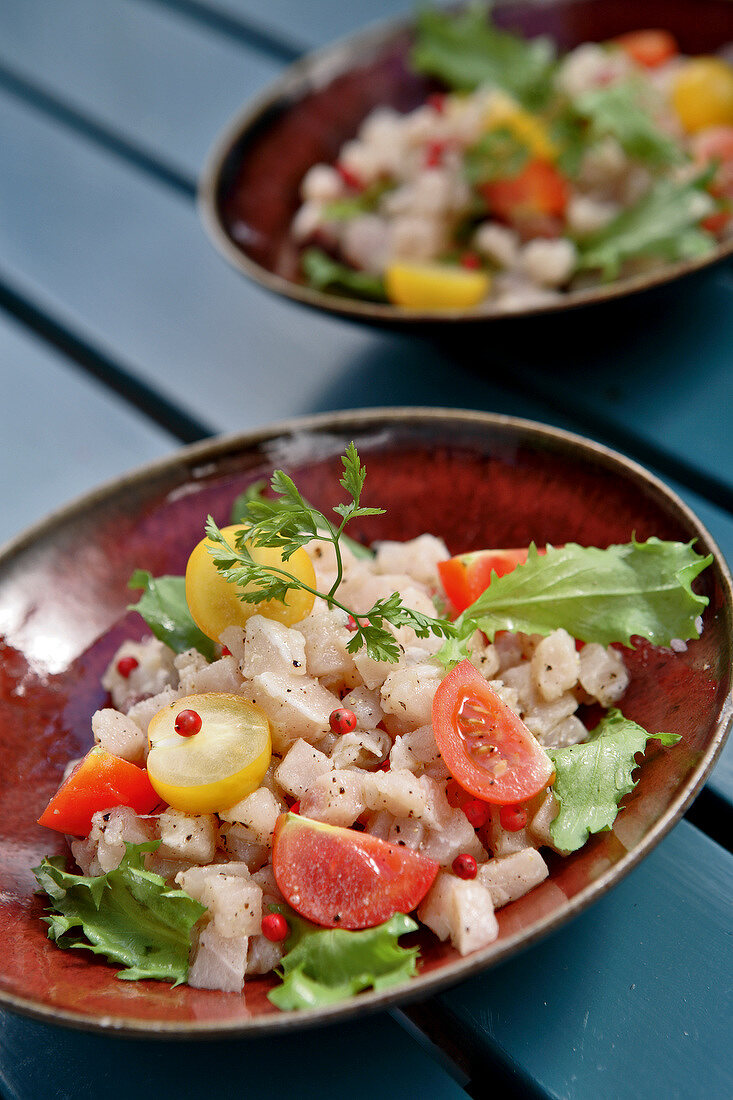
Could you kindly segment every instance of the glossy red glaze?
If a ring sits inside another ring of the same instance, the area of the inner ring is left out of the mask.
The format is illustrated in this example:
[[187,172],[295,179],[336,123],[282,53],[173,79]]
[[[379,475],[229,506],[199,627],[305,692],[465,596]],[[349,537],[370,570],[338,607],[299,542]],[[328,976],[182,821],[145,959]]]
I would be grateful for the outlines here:
[[[248,981],[245,997],[148,982],[116,981],[114,967],[81,951],[61,951],[47,940],[31,868],[46,854],[67,852],[63,838],[35,825],[70,758],[81,756],[91,745],[90,715],[107,701],[99,678],[122,640],[142,637],[146,629],[136,614],[127,612],[129,577],[136,567],[159,573],[182,573],[209,511],[222,524],[236,495],[280,465],[296,478],[305,496],[323,510],[342,500],[340,453],[355,438],[368,470],[363,504],[385,506],[387,515],[357,520],[353,537],[405,539],[427,530],[445,538],[452,553],[494,545],[574,541],[599,545],[651,536],[699,540],[697,548],[706,553],[709,536],[675,498],[651,478],[607,451],[554,431],[486,415],[399,410],[337,414],[293,422],[291,428],[192,447],[74,506],[17,541],[0,559],[0,849],[0,923],[4,936],[0,975],[0,1003],[93,1027],[114,1027],[130,1031],[219,1031],[300,1026],[297,1016],[279,1015],[266,997],[271,979]],[[406,991],[418,996],[504,957],[587,903],[625,872],[670,825],[702,782],[730,713],[732,615],[729,577],[719,562],[696,582],[710,599],[702,638],[680,655],[643,645],[627,655],[632,679],[623,710],[649,729],[680,733],[683,741],[669,750],[651,745],[637,786],[612,832],[600,834],[570,859],[554,861],[551,877],[536,890],[499,912],[500,938],[489,949],[464,959],[426,933],[423,938],[420,976]],[[383,1005],[406,994],[402,988],[364,996],[316,1015],[321,1019]]]

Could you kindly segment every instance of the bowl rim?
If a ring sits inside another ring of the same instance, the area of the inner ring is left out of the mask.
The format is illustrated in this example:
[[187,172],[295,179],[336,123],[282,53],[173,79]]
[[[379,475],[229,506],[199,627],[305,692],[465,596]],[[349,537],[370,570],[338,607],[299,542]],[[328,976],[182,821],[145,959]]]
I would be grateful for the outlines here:
[[[218,201],[223,170],[233,150],[248,133],[255,130],[270,112],[322,87],[358,64],[372,60],[395,39],[411,30],[416,23],[413,15],[375,23],[303,55],[245,103],[216,138],[204,162],[197,186],[197,207],[206,232],[218,252],[235,268],[257,284],[274,293],[306,306],[355,320],[407,326],[450,322],[456,324],[484,321],[508,321],[518,318],[553,315],[626,297],[662,286],[715,265],[733,255],[733,238],[720,242],[710,255],[665,264],[658,269],[582,290],[572,291],[559,300],[538,304],[517,311],[502,311],[487,305],[458,310],[409,310],[395,305],[366,301],[317,290],[272,272],[255,261],[236,245],[225,227]],[[530,6],[546,6],[548,0],[522,0]],[[496,6],[511,6],[514,0],[495,0]]]
[[[451,961],[448,965],[381,992],[364,992],[346,1001],[323,1008],[277,1013],[247,1020],[170,1022],[105,1014],[95,1019],[0,990],[0,1007],[45,1023],[101,1034],[162,1039],[252,1038],[344,1021],[360,1015],[423,998],[490,968],[536,943],[574,918],[629,874],[681,818],[710,775],[733,724],[733,663],[728,670],[728,689],[709,745],[656,823],[629,852],[557,911],[538,920],[530,932],[520,931],[473,954]],[[529,445],[549,444],[566,454],[570,449],[613,473],[643,483],[653,496],[672,508],[713,555],[729,618],[733,618],[733,579],[722,552],[706,527],[672,489],[635,461],[605,445],[572,432],[527,419],[495,413],[437,407],[403,406],[330,412],[286,419],[248,432],[223,435],[182,448],[106,482],[55,511],[0,547],[0,571],[54,528],[71,523],[89,509],[127,489],[181,469],[188,470],[186,484],[213,474],[221,460],[256,446],[287,437],[354,432],[372,427],[440,425],[499,431]],[[334,442],[334,456],[341,451],[342,438]]]

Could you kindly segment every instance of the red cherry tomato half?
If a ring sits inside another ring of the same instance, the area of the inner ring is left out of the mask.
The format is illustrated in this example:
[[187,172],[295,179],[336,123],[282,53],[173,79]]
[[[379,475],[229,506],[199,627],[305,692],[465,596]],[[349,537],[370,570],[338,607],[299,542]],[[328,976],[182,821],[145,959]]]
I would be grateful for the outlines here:
[[277,820],[273,841],[273,870],[279,889],[290,906],[303,916],[317,924],[331,928],[362,929],[380,924],[398,912],[409,913],[420,903],[435,879],[439,868],[437,863],[406,847],[398,847],[365,833],[325,824],[290,814],[282,814]]
[[525,802],[550,783],[554,773],[553,763],[520,718],[504,703],[470,662],[465,659],[453,669],[438,687],[433,701],[432,720],[436,741],[447,768],[462,788],[483,801],[501,805]]
[[626,33],[613,40],[633,60],[639,65],[649,68],[656,68],[675,56],[679,51],[678,43],[671,33],[665,30],[657,29],[647,29]]
[[147,814],[162,801],[151,785],[146,771],[127,761],[115,756],[96,745],[70,774],[53,797],[37,823],[63,833],[84,837],[90,833],[93,813],[120,805],[132,807],[139,814]]
[[[486,550],[459,555],[438,564],[439,575],[445,592],[456,612],[460,613],[473,603],[489,585],[494,576],[501,577],[527,561],[528,548],[514,549]],[[546,551],[538,550],[542,554]]]
[[569,197],[569,190],[567,181],[550,161],[532,158],[517,176],[481,184],[479,189],[489,208],[490,214],[499,219],[519,225],[526,220],[534,221],[538,216],[563,217]]

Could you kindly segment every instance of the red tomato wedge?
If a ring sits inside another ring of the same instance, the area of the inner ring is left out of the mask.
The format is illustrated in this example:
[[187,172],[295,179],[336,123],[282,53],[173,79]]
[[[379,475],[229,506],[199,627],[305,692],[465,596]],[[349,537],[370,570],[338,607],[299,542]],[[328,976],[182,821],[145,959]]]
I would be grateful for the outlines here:
[[526,802],[552,781],[554,768],[551,760],[518,716],[504,703],[470,662],[465,659],[453,669],[438,687],[433,701],[432,720],[435,738],[446,766],[459,785],[475,797],[489,803],[504,805]]
[[151,785],[146,771],[127,761],[115,756],[96,745],[84,758],[62,784],[39,819],[37,823],[63,833],[84,837],[90,833],[93,813],[120,805],[130,806],[139,814],[148,813],[162,801]]
[[479,188],[488,205],[490,213],[499,219],[517,223],[535,219],[539,216],[560,217],[564,214],[569,196],[568,182],[550,161],[536,158],[529,161],[518,175],[482,184]]
[[273,870],[279,889],[290,906],[312,922],[330,928],[363,929],[380,924],[398,912],[409,913],[420,903],[432,884],[439,869],[437,863],[406,847],[398,847],[365,833],[321,823],[291,813],[280,815],[277,821],[273,841]]
[[[486,550],[458,555],[446,561],[438,563],[439,574],[445,593],[456,611],[460,613],[473,603],[490,584],[493,576],[500,577],[510,572],[516,567],[526,562],[528,555],[528,548],[512,549]],[[545,550],[538,550],[542,555]]]
[[671,33],[665,30],[657,29],[647,29],[626,33],[613,40],[622,49],[638,64],[647,68],[655,68],[665,63],[679,52],[677,41]]

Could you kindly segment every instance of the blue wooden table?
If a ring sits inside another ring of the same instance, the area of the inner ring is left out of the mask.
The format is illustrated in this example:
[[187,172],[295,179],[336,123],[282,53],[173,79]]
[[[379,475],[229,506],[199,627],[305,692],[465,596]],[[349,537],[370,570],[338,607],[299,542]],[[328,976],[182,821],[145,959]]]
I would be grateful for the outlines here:
[[[453,405],[517,414],[581,431],[641,460],[682,493],[733,562],[733,385],[733,269],[722,266],[694,285],[629,314],[601,346],[581,322],[559,328],[553,346],[497,339],[452,348],[348,326],[270,297],[229,269],[206,241],[194,206],[195,184],[210,142],[243,102],[303,51],[356,28],[362,15],[339,0],[5,0],[0,7],[0,355],[4,476],[0,485],[0,536],[5,538],[99,482],[210,433],[245,430],[300,413],[379,404]],[[615,890],[569,926],[512,961],[418,1006],[286,1040],[162,1047],[59,1030],[0,1013],[0,1091],[7,1100],[135,1095],[137,1089],[164,1098],[215,1093],[226,1098],[283,1088],[307,1098],[522,1096],[581,1098],[723,1097],[732,1095],[730,982],[731,810],[733,803],[733,743],[694,808],[652,855]],[[371,0],[369,18],[397,14],[400,0]]]

